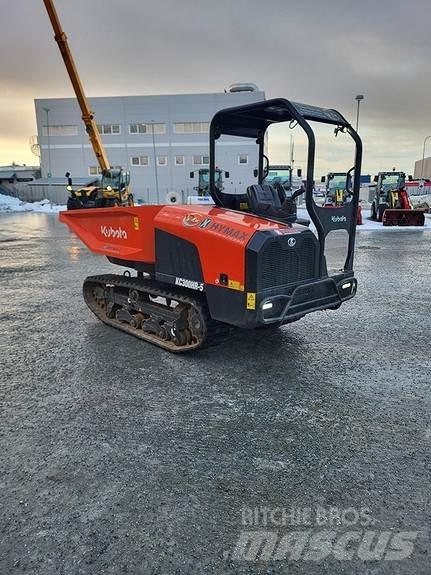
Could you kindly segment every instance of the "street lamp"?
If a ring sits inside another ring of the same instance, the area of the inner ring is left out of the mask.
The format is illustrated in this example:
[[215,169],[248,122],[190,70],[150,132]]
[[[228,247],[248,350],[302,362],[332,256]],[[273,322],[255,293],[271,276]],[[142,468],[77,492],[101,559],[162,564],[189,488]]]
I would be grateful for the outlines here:
[[425,155],[425,151],[426,143],[428,139],[431,139],[431,135],[425,137],[423,145],[423,151],[421,169],[421,179],[423,179],[424,163]]
[[159,201],[159,193],[158,174],[157,165],[156,148],[155,139],[154,124],[154,120],[151,120],[152,135],[153,153],[154,162],[155,178],[157,201]]
[[364,101],[364,95],[360,94],[357,94],[355,98],[357,102],[357,107],[356,126],[356,132],[358,132],[359,118],[360,103],[363,99]]
[[49,112],[50,112],[49,108],[43,108],[43,109],[46,113],[46,118],[47,136],[48,156],[48,172],[47,176],[50,178],[52,176],[51,167],[51,161],[50,140],[50,133],[49,116]]

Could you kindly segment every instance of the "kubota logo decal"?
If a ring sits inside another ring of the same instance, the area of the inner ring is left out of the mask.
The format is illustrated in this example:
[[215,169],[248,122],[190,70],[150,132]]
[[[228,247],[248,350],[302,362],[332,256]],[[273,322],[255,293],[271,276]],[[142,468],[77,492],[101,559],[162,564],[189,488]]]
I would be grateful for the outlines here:
[[331,219],[332,222],[335,223],[343,223],[347,221],[347,220],[346,216],[332,216]]
[[106,238],[110,238],[121,239],[127,240],[127,232],[120,227],[114,228],[111,226],[107,226],[101,225],[100,227],[100,231],[102,235]]

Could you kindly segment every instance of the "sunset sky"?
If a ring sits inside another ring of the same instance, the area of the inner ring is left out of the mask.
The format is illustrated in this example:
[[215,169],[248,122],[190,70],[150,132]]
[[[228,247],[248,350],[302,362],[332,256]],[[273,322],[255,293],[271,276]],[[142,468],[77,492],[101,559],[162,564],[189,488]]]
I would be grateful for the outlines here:
[[[371,173],[396,167],[411,173],[415,160],[421,157],[423,138],[431,133],[430,76],[431,39],[430,29],[431,3],[427,0],[361,0],[302,0],[298,2],[283,0],[159,0],[155,2],[128,0],[113,2],[106,0],[57,0],[57,6],[88,95],[95,96],[174,93],[217,92],[234,82],[254,82],[270,97],[280,97],[338,109],[354,124],[356,112],[355,94],[364,94],[359,128],[365,147],[363,173]],[[29,148],[29,138],[36,133],[33,98],[74,96],[55,42],[42,0],[13,2],[0,0],[3,23],[0,39],[0,163],[37,163]],[[270,137],[270,150],[273,162],[286,162],[289,145],[289,129],[283,128]],[[338,167],[329,136],[320,147],[319,169],[323,172]],[[301,138],[295,136],[297,166],[304,162],[304,149]]]

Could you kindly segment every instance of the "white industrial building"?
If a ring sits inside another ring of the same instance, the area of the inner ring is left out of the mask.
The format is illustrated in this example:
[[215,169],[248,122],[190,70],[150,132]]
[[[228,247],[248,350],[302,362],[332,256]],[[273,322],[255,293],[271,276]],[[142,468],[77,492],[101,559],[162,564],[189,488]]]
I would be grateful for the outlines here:
[[[107,97],[91,98],[90,102],[112,167],[121,166],[131,172],[131,185],[135,198],[142,201],[155,203],[164,202],[168,193],[174,191],[179,192],[185,201],[189,195],[195,195],[193,188],[197,182],[190,178],[190,172],[209,165],[208,131],[211,119],[218,110],[265,99],[265,94],[252,85],[236,85],[235,91],[206,94]],[[76,98],[61,99],[35,99],[38,136],[41,152],[42,178],[61,178],[68,170],[73,177],[86,178],[97,175],[99,171],[95,157],[87,136]],[[257,147],[251,140],[225,137],[217,147],[217,166],[230,174],[225,183],[225,191],[241,190],[254,181],[253,171],[257,166]]]
[[431,157],[426,157],[426,158],[419,160],[415,162],[414,173],[414,179],[426,179],[431,180]]

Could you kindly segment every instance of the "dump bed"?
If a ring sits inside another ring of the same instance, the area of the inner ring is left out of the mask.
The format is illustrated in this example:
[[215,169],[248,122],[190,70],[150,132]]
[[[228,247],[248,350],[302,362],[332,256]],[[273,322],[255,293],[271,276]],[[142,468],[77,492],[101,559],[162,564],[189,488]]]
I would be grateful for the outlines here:
[[154,262],[155,258],[154,249],[154,221],[157,214],[164,206],[153,206],[121,207],[61,211],[59,217],[60,221],[68,225],[71,230],[76,234],[91,251],[107,256],[124,260]]

